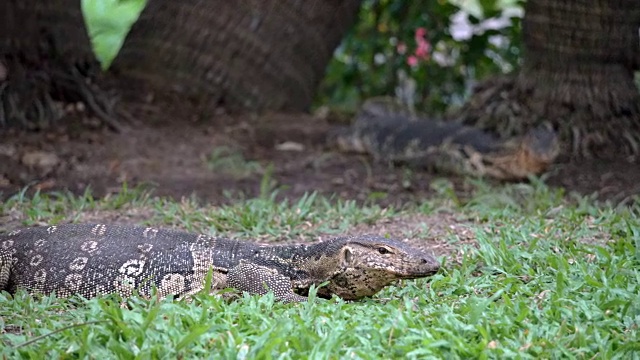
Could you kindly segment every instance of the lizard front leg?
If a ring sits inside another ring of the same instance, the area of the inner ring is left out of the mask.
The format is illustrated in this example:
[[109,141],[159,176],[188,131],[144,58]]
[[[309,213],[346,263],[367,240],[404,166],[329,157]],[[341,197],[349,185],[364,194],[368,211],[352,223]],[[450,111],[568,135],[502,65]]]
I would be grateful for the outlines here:
[[0,251],[0,291],[4,290],[8,290],[8,286],[9,280],[11,273],[11,269],[13,265],[12,258],[7,252]]
[[284,302],[302,302],[307,300],[307,298],[294,293],[292,287],[291,280],[274,269],[252,263],[241,259],[240,264],[228,270],[227,279],[227,286],[254,294],[263,295],[267,293],[271,289],[277,299]]

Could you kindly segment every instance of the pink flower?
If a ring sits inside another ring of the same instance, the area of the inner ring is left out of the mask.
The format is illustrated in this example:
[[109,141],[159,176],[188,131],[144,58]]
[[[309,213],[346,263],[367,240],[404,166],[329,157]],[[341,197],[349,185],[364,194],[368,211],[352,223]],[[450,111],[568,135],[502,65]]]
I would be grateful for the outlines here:
[[407,58],[407,64],[412,67],[414,67],[418,65],[418,58],[415,56],[412,55]]
[[425,59],[425,60],[429,58],[430,47],[430,43],[424,40],[422,40],[418,42],[418,46],[416,50],[415,51],[415,56],[421,59]]
[[405,43],[401,42],[399,44],[398,42],[397,49],[396,47],[398,53],[401,54],[401,55],[406,53],[407,49],[407,47]]
[[418,41],[418,39],[424,39],[424,36],[425,38],[427,32],[425,28],[424,27],[420,27],[416,29],[415,34],[416,41]]

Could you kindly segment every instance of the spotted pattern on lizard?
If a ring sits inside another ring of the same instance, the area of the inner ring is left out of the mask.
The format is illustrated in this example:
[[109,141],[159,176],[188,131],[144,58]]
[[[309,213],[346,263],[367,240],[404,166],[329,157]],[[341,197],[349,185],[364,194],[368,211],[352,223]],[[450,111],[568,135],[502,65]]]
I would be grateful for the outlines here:
[[16,230],[0,236],[0,289],[13,293],[20,287],[34,293],[55,294],[62,297],[78,295],[88,298],[113,293],[129,296],[135,293],[149,297],[155,290],[158,296],[175,295],[179,297],[194,294],[203,290],[209,274],[211,274],[211,290],[233,288],[255,294],[264,294],[271,290],[282,301],[304,301],[312,285],[328,284],[317,291],[320,297],[330,297],[334,294],[350,301],[373,295],[385,287],[401,279],[428,277],[438,271],[440,264],[433,256],[399,241],[375,236],[340,237],[314,244],[268,245],[177,231],[124,225],[86,224],[69,224],[60,226],[38,227]]
[[455,122],[439,122],[419,116],[401,108],[391,99],[383,97],[371,99],[365,102],[350,127],[333,129],[328,135],[327,142],[330,147],[339,151],[368,154],[378,161],[407,164],[412,167],[442,172],[493,178],[500,180],[520,180],[532,175],[540,175],[554,162],[561,150],[557,134],[548,125],[541,125],[530,130],[522,137],[506,140],[501,140],[491,134],[476,128]]

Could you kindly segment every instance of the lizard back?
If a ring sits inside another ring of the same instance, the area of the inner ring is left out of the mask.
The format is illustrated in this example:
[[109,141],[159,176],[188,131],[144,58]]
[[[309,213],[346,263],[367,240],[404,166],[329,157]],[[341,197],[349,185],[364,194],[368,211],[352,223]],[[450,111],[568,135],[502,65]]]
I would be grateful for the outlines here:
[[13,258],[12,273],[25,275],[11,277],[6,287],[11,293],[19,286],[38,292],[50,293],[55,291],[58,296],[69,296],[76,293],[88,297],[117,292],[129,297],[136,289],[147,296],[155,286],[159,295],[192,293],[201,290],[207,273],[213,268],[218,281],[224,283],[224,275],[227,269],[237,264],[243,253],[258,246],[252,243],[162,229],[116,225],[90,224],[67,224],[67,225],[22,229],[0,236],[0,251]]

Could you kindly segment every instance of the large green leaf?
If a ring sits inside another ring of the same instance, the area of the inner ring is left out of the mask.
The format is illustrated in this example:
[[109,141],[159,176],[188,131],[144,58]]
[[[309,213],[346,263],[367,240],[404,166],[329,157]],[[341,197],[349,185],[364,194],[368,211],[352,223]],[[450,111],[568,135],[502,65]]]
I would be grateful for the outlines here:
[[108,68],[120,49],[128,32],[135,21],[146,4],[146,0],[81,0],[82,8],[94,51],[103,68]]

